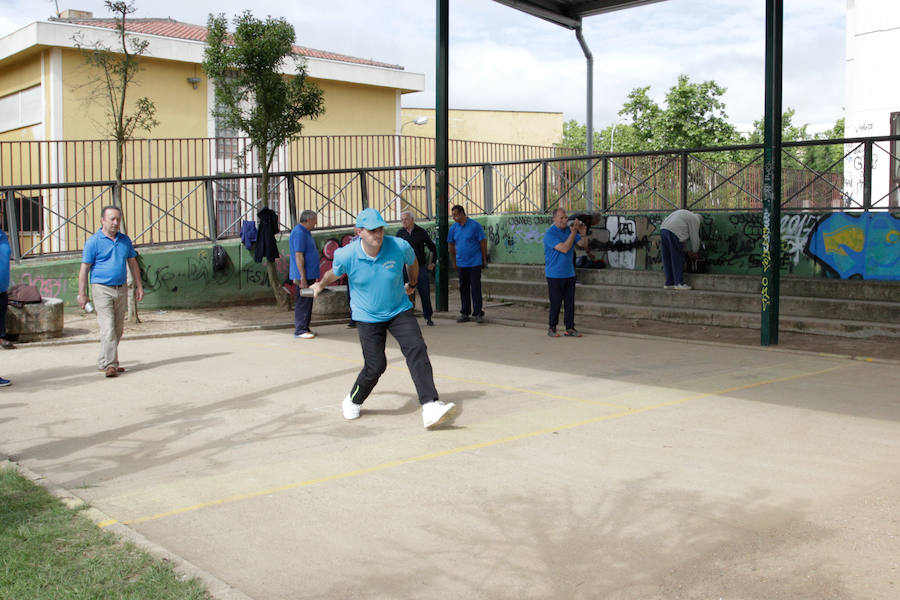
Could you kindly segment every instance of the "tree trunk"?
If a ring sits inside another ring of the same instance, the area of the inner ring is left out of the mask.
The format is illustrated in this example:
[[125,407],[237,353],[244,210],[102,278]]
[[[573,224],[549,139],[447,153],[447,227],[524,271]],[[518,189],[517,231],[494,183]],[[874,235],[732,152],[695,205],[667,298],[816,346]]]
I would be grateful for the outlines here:
[[276,305],[287,310],[292,309],[289,297],[282,287],[282,283],[280,282],[275,263],[267,260],[266,263],[266,269],[269,281],[276,301]]

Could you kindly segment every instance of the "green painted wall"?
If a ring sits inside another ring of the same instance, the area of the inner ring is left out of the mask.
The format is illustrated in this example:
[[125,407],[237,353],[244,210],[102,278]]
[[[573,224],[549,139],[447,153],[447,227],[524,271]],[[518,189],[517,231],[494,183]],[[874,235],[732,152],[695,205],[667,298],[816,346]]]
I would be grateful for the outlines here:
[[[864,263],[864,258],[877,259],[880,279],[900,279],[900,219],[895,215],[871,215],[871,219],[841,213],[787,214],[782,217],[782,273],[808,277],[858,277],[858,271],[830,259],[837,257]],[[236,240],[223,243],[231,260],[224,272],[212,271],[212,243],[167,249],[139,248],[145,292],[144,309],[211,306],[260,301],[272,297],[264,265],[254,262],[252,253]],[[621,216],[605,215],[592,229],[590,237],[595,254],[611,268],[661,270],[659,226],[666,213]],[[706,246],[707,270],[712,273],[761,274],[762,215],[758,213],[723,213],[705,214],[700,236]],[[475,218],[485,228],[491,262],[514,264],[543,264],[543,235],[551,223],[550,215],[501,215]],[[63,298],[67,306],[76,306],[80,257],[68,259],[26,261],[12,268],[11,282],[36,285],[45,297]],[[331,252],[352,237],[352,230],[314,231],[321,254],[323,271],[330,267]],[[280,283],[288,278],[287,234],[282,234],[279,241],[280,258],[276,264]],[[420,223],[435,240],[435,223]],[[394,234],[399,226],[390,226],[387,233]],[[817,242],[809,250],[810,239]],[[869,224],[874,219],[878,227]]]

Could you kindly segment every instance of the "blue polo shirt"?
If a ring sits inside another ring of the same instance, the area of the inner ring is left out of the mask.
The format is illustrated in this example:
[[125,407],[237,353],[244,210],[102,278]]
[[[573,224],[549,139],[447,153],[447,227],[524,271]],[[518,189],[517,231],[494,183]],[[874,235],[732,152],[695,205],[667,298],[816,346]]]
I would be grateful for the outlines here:
[[320,269],[319,256],[315,241],[310,231],[303,224],[298,224],[292,230],[289,239],[289,247],[290,259],[289,276],[291,280],[301,280],[299,269],[296,263],[296,253],[301,251],[304,255],[304,264],[305,276],[309,284],[318,279],[320,275]]
[[10,279],[10,260],[11,250],[7,235],[0,229],[0,293],[7,292],[9,287]]
[[563,253],[555,249],[556,245],[566,241],[571,233],[569,228],[561,229],[555,225],[551,225],[545,234],[543,239],[545,258],[545,276],[549,278],[566,278],[575,277],[575,273],[573,260],[575,243],[581,240],[580,234],[576,233],[575,238],[575,242],[568,252]]
[[129,237],[119,232],[114,240],[105,235],[101,229],[88,239],[83,250],[82,262],[92,265],[90,277],[91,283],[113,286],[126,284],[126,277],[127,259],[137,256]]
[[482,225],[470,217],[461,227],[458,222],[453,224],[448,231],[447,242],[455,244],[456,263],[457,267],[470,267],[481,266],[483,262],[480,241],[486,239]]
[[347,274],[351,291],[350,299],[351,315],[353,320],[368,323],[386,322],[403,312],[412,308],[412,304],[405,292],[403,279],[404,265],[412,264],[415,260],[415,254],[411,246],[405,241],[392,236],[385,236],[379,254],[374,258],[368,256],[363,250],[361,240],[357,240],[335,251],[332,267],[334,274],[338,276]]

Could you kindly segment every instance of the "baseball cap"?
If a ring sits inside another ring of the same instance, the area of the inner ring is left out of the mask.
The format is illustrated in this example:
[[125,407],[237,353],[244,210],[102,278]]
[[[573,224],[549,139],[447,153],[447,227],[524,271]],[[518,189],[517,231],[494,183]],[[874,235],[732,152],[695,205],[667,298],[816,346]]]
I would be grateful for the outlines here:
[[379,211],[373,208],[366,208],[357,215],[356,222],[356,227],[370,230],[374,230],[387,225]]

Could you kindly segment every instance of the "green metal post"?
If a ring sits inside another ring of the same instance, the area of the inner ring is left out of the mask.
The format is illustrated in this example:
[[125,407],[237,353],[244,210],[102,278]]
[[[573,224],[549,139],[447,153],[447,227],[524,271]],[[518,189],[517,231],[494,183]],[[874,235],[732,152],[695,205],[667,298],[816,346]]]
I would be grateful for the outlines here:
[[782,94],[783,0],[766,0],[765,108],[764,115],[764,165],[762,251],[761,308],[761,346],[778,344],[780,283],[781,243],[780,221],[781,217]]
[[436,93],[435,114],[436,120],[435,143],[435,182],[436,186],[435,201],[438,224],[438,250],[435,293],[435,307],[437,311],[448,312],[449,276],[449,264],[447,240],[448,226],[448,208],[449,187],[448,180],[449,158],[448,129],[448,80],[449,0],[436,0]]

